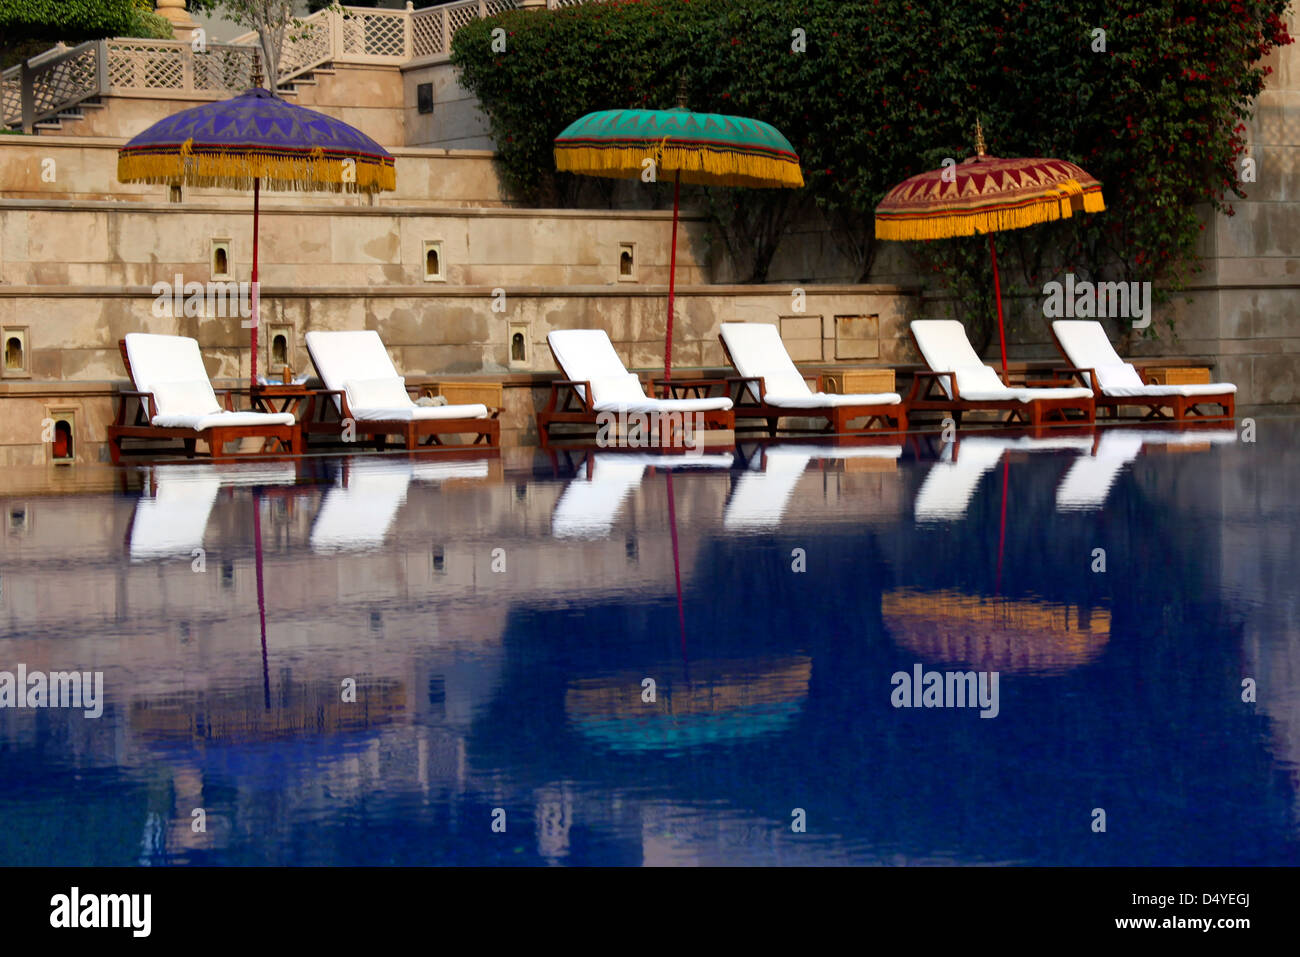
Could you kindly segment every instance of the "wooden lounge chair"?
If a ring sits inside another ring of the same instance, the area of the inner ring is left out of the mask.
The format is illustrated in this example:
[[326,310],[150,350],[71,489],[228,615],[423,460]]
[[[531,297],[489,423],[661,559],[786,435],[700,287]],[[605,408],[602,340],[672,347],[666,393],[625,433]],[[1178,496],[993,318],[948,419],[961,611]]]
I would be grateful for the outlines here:
[[1101,429],[1090,455],[1081,456],[1062,479],[1056,494],[1056,510],[1061,512],[1096,510],[1102,508],[1114,484],[1120,475],[1138,456],[1145,446],[1164,446],[1173,449],[1235,443],[1238,436],[1234,427],[1208,429],[1166,431],[1118,425]]
[[383,448],[388,435],[400,435],[409,451],[422,446],[455,447],[466,443],[444,443],[443,436],[475,434],[473,445],[499,446],[499,409],[491,410],[483,404],[419,406],[411,398],[416,389],[407,387],[403,378],[399,376],[378,333],[372,330],[356,331],[311,331],[305,336],[308,353],[325,387],[315,398],[305,427],[310,434],[346,435],[345,423],[350,423],[356,437],[370,436],[377,448]]
[[[971,346],[962,323],[954,320],[916,320],[910,323],[911,335],[929,370],[915,373],[912,389],[907,401],[910,409],[950,411],[958,423],[964,411],[984,410],[1007,411],[1007,422],[1018,420],[1037,429],[1051,419],[1091,424],[1096,420],[1092,390],[1079,387],[1058,387],[1036,388],[1008,386],[998,375],[996,371],[982,362]],[[1067,411],[1077,411],[1082,418],[1069,420]]]
[[551,522],[552,537],[559,539],[591,540],[608,538],[624,502],[642,484],[647,467],[677,471],[696,469],[711,470],[727,470],[733,465],[734,455],[727,453],[694,456],[672,455],[651,455],[614,451],[588,452],[585,465],[571,480],[555,504]]
[[[186,337],[133,333],[118,342],[122,358],[135,389],[120,392],[117,415],[106,431],[113,463],[119,463],[123,453],[122,442],[128,437],[148,440],[181,439],[186,457],[194,457],[197,440],[208,442],[210,458],[221,458],[226,443],[252,436],[267,440],[264,446],[279,447],[294,455],[301,449],[301,426],[290,413],[266,413],[234,411],[230,392],[223,389],[224,409],[216,396],[203,363],[196,339]],[[134,412],[128,423],[128,406],[134,405]],[[157,455],[159,450],[152,449],[147,452]]]
[[[1119,406],[1139,406],[1148,409],[1144,419],[1234,418],[1236,385],[1229,383],[1211,383],[1176,385],[1164,385],[1144,382],[1134,366],[1124,361],[1114,350],[1101,323],[1088,320],[1054,320],[1050,326],[1056,345],[1072,368],[1068,371],[1092,389],[1097,407],[1110,410],[1113,417],[1119,417]],[[1201,405],[1219,406],[1221,413],[1202,410]],[[1165,407],[1171,410],[1171,416],[1164,413]]]
[[136,502],[126,539],[130,561],[136,562],[179,557],[192,559],[194,549],[203,547],[205,533],[213,508],[221,491],[243,486],[280,486],[292,489],[298,480],[298,470],[294,462],[268,461],[261,463],[241,463],[231,466],[201,463],[153,466],[146,475],[145,486]]
[[[648,397],[638,377],[627,371],[604,330],[557,330],[548,334],[547,343],[564,379],[552,381],[547,405],[536,417],[542,446],[549,444],[551,426],[562,423],[599,426],[602,415],[658,417],[661,429],[653,444],[670,447],[680,444],[678,432],[691,423],[684,421],[689,416],[701,416],[705,428],[729,430],[734,427],[732,401],[724,396],[662,399]],[[672,386],[700,391],[723,383],[719,380],[673,379]]]
[[1093,448],[1093,437],[1076,435],[1054,435],[1050,437],[987,435],[969,435],[945,444],[936,463],[931,467],[917,493],[914,504],[914,520],[919,524],[964,520],[974,495],[983,477],[1000,463],[1005,454],[1013,452],[1055,452],[1068,451],[1087,455]]
[[736,479],[724,510],[723,525],[728,531],[757,532],[780,528],[795,489],[814,459],[826,461],[861,459],[873,459],[891,464],[902,456],[903,444],[851,446],[783,443],[768,445],[750,459],[749,466]]
[[866,417],[865,429],[877,426],[907,431],[907,407],[897,393],[863,394],[843,394],[813,393],[789,356],[775,325],[764,323],[728,323],[722,325],[719,337],[725,354],[740,376],[730,379],[735,416],[765,419],[769,433],[775,437],[781,417],[795,416],[827,419],[826,432],[841,434],[849,432],[849,421]]

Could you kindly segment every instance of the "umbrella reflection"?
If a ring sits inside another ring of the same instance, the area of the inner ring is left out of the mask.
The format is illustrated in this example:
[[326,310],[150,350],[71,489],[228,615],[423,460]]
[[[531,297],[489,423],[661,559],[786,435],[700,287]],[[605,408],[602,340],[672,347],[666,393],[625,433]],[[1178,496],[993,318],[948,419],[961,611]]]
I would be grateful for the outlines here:
[[660,683],[653,703],[642,700],[643,670],[570,681],[565,694],[565,714],[570,724],[587,738],[620,752],[675,750],[738,739],[750,738],[783,730],[797,717],[807,696],[812,673],[812,659],[801,655],[765,660],[710,660],[694,662],[692,679],[685,684]]
[[978,669],[1011,673],[1038,673],[1068,670],[1097,659],[1110,639],[1111,617],[1109,610],[1046,601],[971,594],[954,589],[927,590],[904,588],[884,592],[881,601],[883,624],[895,643],[929,662],[963,665]]

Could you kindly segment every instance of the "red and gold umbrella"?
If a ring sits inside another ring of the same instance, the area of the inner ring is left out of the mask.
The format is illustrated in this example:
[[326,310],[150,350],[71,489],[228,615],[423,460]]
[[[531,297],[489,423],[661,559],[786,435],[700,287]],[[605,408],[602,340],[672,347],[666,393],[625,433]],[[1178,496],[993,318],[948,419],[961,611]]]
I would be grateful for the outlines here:
[[982,129],[976,124],[976,155],[958,163],[911,177],[889,191],[875,211],[876,238],[888,240],[928,240],[988,233],[993,268],[1003,374],[1005,379],[1007,362],[1001,292],[993,233],[1071,217],[1075,211],[1099,212],[1105,209],[1100,183],[1076,164],[1064,160],[1044,158],[999,158],[986,155]]

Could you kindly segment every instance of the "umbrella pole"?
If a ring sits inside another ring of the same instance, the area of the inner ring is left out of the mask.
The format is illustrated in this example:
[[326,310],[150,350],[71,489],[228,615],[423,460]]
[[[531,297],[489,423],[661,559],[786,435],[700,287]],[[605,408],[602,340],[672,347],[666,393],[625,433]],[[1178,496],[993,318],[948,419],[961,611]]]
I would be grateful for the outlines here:
[[1002,301],[994,235],[990,231],[989,236],[989,244],[992,263],[998,319],[1003,381],[1006,385],[1007,377],[1007,362]]
[[1006,452],[1003,456],[1001,510],[995,592],[995,596],[1000,595],[1000,589],[1005,541],[1007,492],[1009,464]]
[[[680,181],[680,169],[675,174],[672,237],[671,243],[667,322],[665,351],[664,374],[665,381],[671,378],[671,361],[675,290],[675,271],[679,209]],[[670,387],[665,384],[665,398],[670,397]]]
[[260,297],[258,256],[260,177],[254,177],[253,237],[252,272],[252,311],[250,373],[250,389],[257,389],[257,354],[260,305],[259,301]]
[[261,495],[256,487],[253,492],[255,548],[255,566],[264,684],[264,701],[267,711],[271,708],[269,681],[268,656],[266,634],[265,601],[263,571],[263,558],[260,515]]
[[689,669],[686,646],[686,640],[680,571],[679,552],[672,473],[672,469],[665,469],[668,500],[668,513],[670,525],[679,625],[680,647],[683,662],[684,674],[689,684]]

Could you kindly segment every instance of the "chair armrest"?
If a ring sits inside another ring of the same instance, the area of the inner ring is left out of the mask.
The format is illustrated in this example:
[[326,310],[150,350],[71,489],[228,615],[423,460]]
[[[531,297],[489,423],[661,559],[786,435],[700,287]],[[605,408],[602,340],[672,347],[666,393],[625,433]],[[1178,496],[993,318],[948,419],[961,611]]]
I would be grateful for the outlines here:
[[913,383],[912,392],[908,399],[915,399],[921,381],[927,379],[938,382],[942,388],[942,377],[948,377],[951,385],[951,397],[953,401],[960,401],[960,395],[954,371],[941,371],[925,370],[913,372]]
[[[119,390],[118,395],[123,398],[135,398],[140,399],[147,419],[151,421],[157,413],[156,401],[152,393],[133,390]],[[119,412],[124,414],[125,408],[125,402]],[[118,421],[119,425],[124,423]]]
[[651,378],[651,394],[662,388],[666,396],[670,396],[675,387],[690,389],[707,389],[711,392],[714,387],[720,387],[725,394],[727,387],[727,380],[722,378],[701,378],[679,379]]
[[748,384],[757,383],[758,387],[758,402],[762,402],[766,393],[764,377],[729,377],[725,380],[729,387],[729,397],[734,401],[745,391],[744,386]]
[[650,380],[653,385],[680,385],[693,387],[707,385],[724,385],[730,380],[723,378],[702,378],[686,379],[676,378],[670,379],[658,378],[654,378]]
[[[563,388],[570,388],[581,398],[586,411],[593,411],[592,390],[590,380],[569,380],[559,379],[550,382],[553,397]],[[578,393],[578,387],[583,387],[584,391]]]

